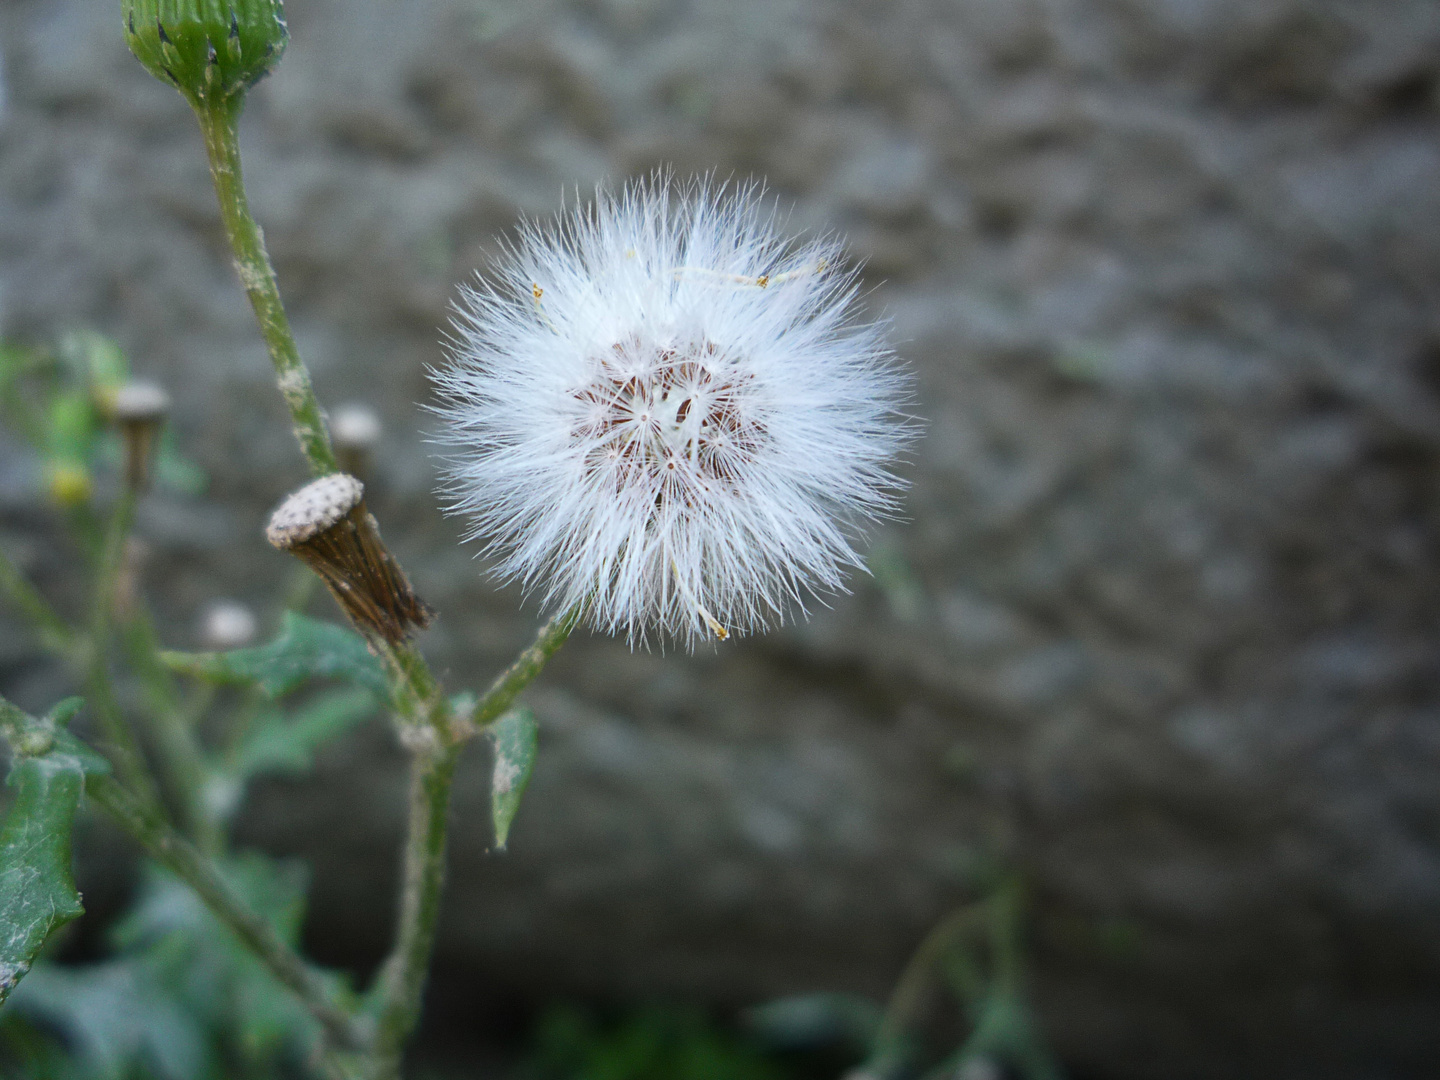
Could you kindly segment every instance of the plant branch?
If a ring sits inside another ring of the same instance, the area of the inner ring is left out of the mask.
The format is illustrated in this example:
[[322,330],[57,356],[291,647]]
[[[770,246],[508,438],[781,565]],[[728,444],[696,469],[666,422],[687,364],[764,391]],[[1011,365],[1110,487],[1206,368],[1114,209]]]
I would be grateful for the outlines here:
[[[398,1078],[402,1048],[418,1022],[427,971],[432,953],[444,876],[447,814],[455,766],[463,743],[500,715],[563,643],[578,619],[573,611],[549,622],[532,645],[493,685],[468,716],[458,719],[443,689],[419,651],[410,642],[383,649],[393,705],[401,721],[402,734],[413,755],[408,837],[404,854],[403,888],[395,944],[371,992],[376,1023],[371,1062],[377,1076]],[[201,127],[226,233],[235,256],[237,271],[254,309],[301,447],[315,476],[338,470],[320,406],[288,325],[260,228],[250,214],[243,185],[236,128],[243,94],[230,99],[192,100]]]
[[426,978],[433,949],[445,872],[447,820],[454,770],[461,748],[459,744],[441,745],[437,742],[415,752],[412,763],[407,842],[405,847],[401,907],[394,948],[377,981],[378,1005],[375,1049],[379,1076],[398,1077],[402,1048],[419,1020]]
[[315,395],[309,374],[300,356],[280,298],[276,277],[264,243],[263,232],[250,213],[243,183],[237,129],[243,94],[230,98],[192,102],[201,128],[224,227],[235,258],[236,271],[252,305],[275,370],[278,387],[290,411],[294,432],[315,476],[339,471],[323,415]]
[[16,608],[35,625],[41,643],[47,650],[63,655],[70,654],[76,645],[75,635],[2,550],[0,550],[0,592],[9,597]]
[[886,1007],[876,1039],[877,1046],[884,1048],[897,1044],[916,1021],[924,996],[939,961],[960,939],[982,928],[989,912],[985,904],[971,904],[953,912],[932,929],[908,961]]
[[131,789],[158,814],[161,805],[156,787],[134,733],[115,695],[109,669],[109,652],[113,630],[114,609],[128,540],[135,513],[137,493],[128,486],[121,494],[106,528],[95,582],[85,679],[88,699],[99,722],[117,771]]
[[148,611],[138,604],[122,627],[122,638],[132,665],[141,678],[148,700],[152,736],[171,795],[178,804],[180,822],[186,834],[206,853],[213,856],[223,849],[223,831],[207,804],[206,789],[209,778],[209,769],[194,726],[199,713],[183,701],[172,674],[160,661],[158,637]]
[[[432,722],[426,726],[416,725],[417,714],[401,731],[412,754],[408,831],[404,859],[401,906],[394,947],[370,993],[377,1021],[375,1049],[378,1078],[398,1078],[402,1049],[419,1020],[425,983],[434,944],[445,870],[447,816],[455,766],[464,742],[504,712],[566,640],[577,621],[577,611],[555,617],[541,629],[534,643],[498,678],[468,716],[457,722],[448,707],[423,714]],[[416,699],[442,702],[426,668],[416,673],[407,667],[408,654],[397,649],[396,663]]]
[[566,641],[578,622],[581,613],[579,607],[551,618],[542,628],[533,643],[500,675],[494,680],[468,717],[463,718],[463,730],[468,734],[477,734],[492,723],[508,710],[518,695],[540,672],[548,661]]
[[350,1049],[364,1045],[364,1036],[353,1017],[334,1000],[326,979],[307,964],[276,932],[272,926],[236,897],[209,859],[158,817],[112,777],[92,775],[86,779],[86,792],[116,820],[152,858],[175,873],[196,892],[209,909],[248,946],[277,979],[294,991],[327,1032],[335,1045]]

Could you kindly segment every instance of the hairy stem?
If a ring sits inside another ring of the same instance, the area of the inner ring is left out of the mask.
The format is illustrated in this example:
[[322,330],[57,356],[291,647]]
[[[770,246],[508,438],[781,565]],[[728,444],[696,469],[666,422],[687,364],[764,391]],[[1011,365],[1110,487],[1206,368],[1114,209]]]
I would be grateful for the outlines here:
[[[404,857],[401,903],[395,945],[371,993],[377,1022],[375,1049],[378,1080],[398,1079],[402,1049],[419,1020],[428,968],[433,950],[444,879],[448,810],[455,765],[464,742],[503,712],[563,644],[577,621],[575,611],[549,620],[530,647],[495,681],[463,723],[456,722],[447,707],[412,716],[404,731],[412,759],[407,842]],[[426,668],[419,672],[408,670],[408,654],[398,650],[394,661],[404,674],[415,700],[441,701]],[[420,719],[429,720],[427,726],[414,726]]]
[[433,744],[415,752],[412,762],[407,841],[404,856],[401,908],[394,948],[380,976],[378,985],[380,1006],[377,1022],[375,1050],[379,1076],[399,1076],[400,1053],[419,1020],[426,977],[433,949],[444,878],[449,798],[460,745]]
[[202,101],[195,104],[226,234],[235,257],[235,268],[253,307],[276,373],[277,385],[289,409],[296,436],[315,476],[339,471],[322,412],[314,393],[308,371],[302,362],[281,301],[276,277],[264,243],[262,230],[251,215],[243,183],[237,129],[243,94],[224,100]]
[[580,619],[580,608],[555,616],[542,627],[533,643],[499,676],[494,680],[469,717],[464,718],[465,730],[468,734],[478,733],[509,709],[515,698],[540,672],[548,661],[566,641]]
[[210,910],[238,936],[281,982],[293,990],[327,1031],[333,1042],[342,1047],[363,1046],[364,1038],[355,1021],[333,998],[325,979],[280,938],[268,921],[247,908],[220,876],[213,863],[110,776],[87,776],[86,790],[151,857],[175,873],[197,893]]

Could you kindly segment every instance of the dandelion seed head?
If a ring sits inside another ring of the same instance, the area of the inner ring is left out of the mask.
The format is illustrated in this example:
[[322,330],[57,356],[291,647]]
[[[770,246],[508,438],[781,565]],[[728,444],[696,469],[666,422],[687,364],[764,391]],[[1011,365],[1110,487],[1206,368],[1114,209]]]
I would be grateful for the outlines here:
[[687,643],[775,626],[811,595],[842,589],[846,570],[862,566],[852,544],[858,525],[893,513],[899,486],[891,466],[912,435],[901,410],[909,381],[885,345],[881,326],[855,318],[856,277],[832,238],[793,243],[780,235],[755,186],[728,191],[699,181],[683,187],[657,175],[568,212],[549,225],[526,224],[487,280],[461,291],[448,365],[436,372],[449,507],[472,520],[469,538],[482,540],[502,579],[520,581],[553,609],[581,606],[590,624],[640,642],[656,631]]

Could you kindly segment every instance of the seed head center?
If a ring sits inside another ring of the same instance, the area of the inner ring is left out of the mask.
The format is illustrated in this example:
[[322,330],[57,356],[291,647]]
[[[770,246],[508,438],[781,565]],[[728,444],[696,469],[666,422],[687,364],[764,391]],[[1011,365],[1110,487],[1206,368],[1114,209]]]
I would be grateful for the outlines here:
[[739,473],[767,441],[766,429],[756,406],[753,375],[709,340],[687,346],[645,345],[633,337],[592,360],[587,381],[572,393],[579,408],[571,439],[583,453],[587,473],[613,482],[617,492],[639,488],[654,498],[657,510],[672,498],[690,505],[719,486],[733,490]]

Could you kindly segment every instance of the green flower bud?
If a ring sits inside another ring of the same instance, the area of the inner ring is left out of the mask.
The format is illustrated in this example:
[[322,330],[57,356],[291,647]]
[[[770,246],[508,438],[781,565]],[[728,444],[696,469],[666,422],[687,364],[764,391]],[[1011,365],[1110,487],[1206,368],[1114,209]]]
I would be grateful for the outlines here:
[[131,51],[152,74],[175,85],[194,105],[222,102],[245,91],[278,64],[288,37],[282,0],[123,0],[123,14],[127,39]]

